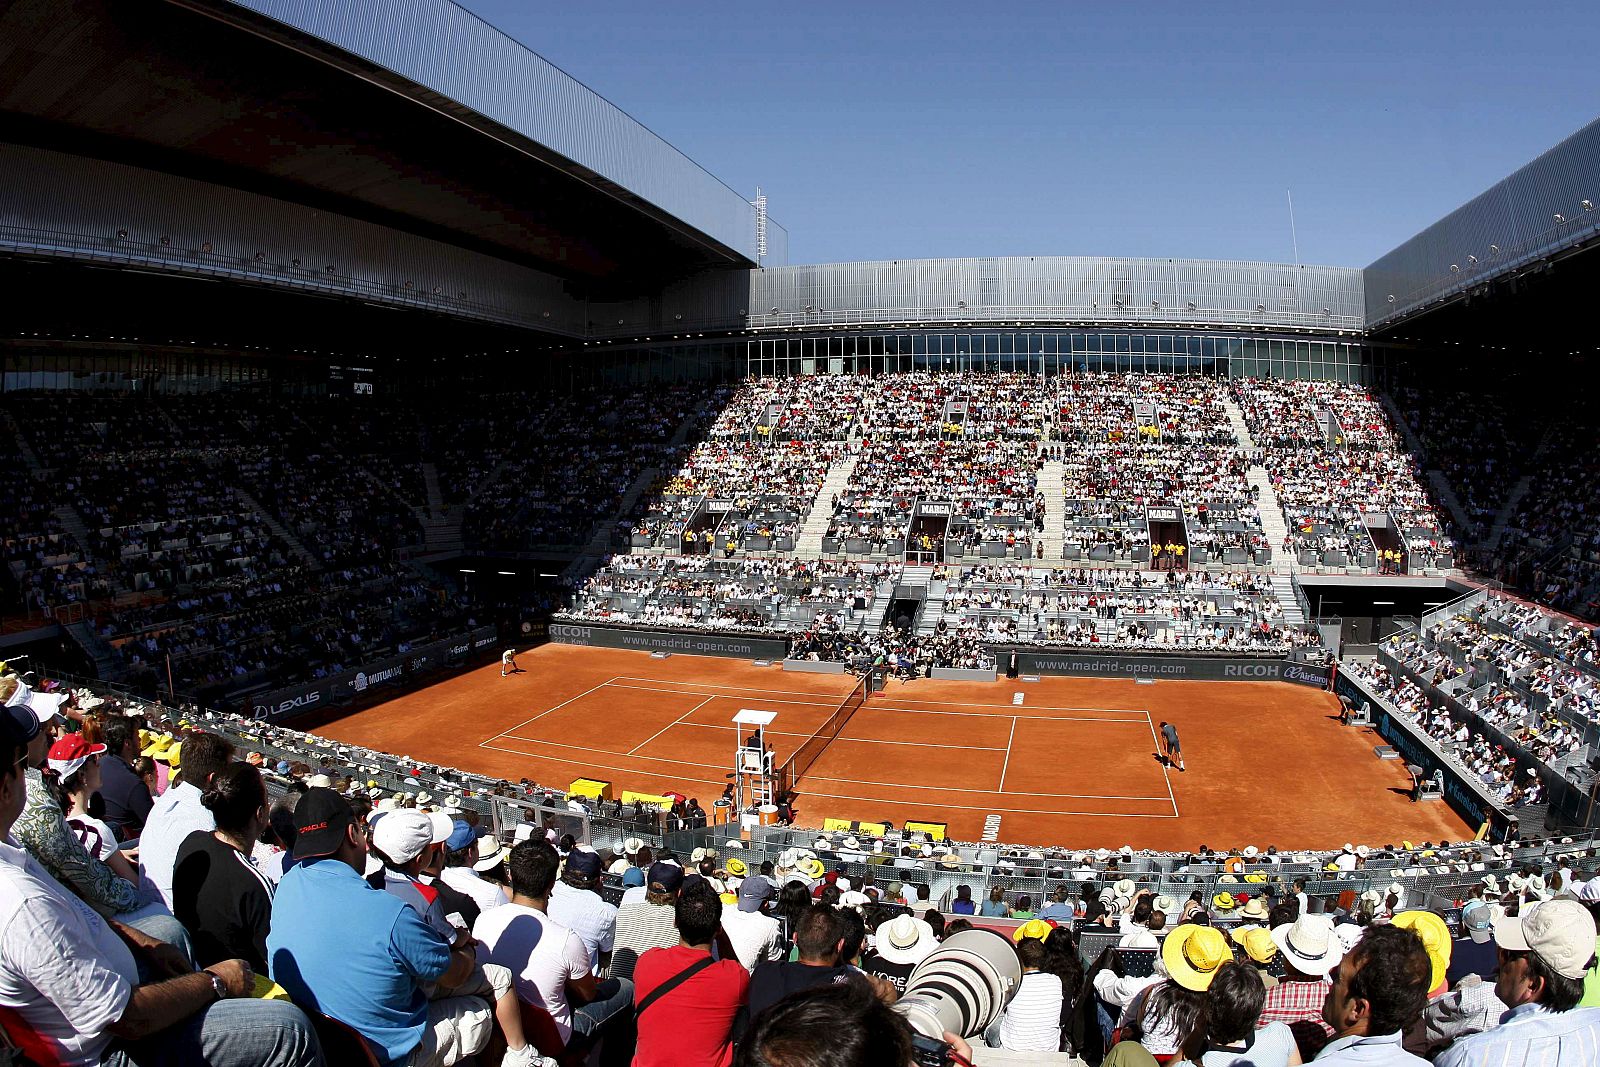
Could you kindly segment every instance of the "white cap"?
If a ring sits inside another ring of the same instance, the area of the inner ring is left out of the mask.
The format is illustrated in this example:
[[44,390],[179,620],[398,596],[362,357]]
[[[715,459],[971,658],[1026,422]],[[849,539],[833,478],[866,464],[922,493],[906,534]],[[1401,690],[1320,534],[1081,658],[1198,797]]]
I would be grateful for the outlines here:
[[404,865],[421,855],[429,846],[446,840],[452,828],[451,820],[412,809],[401,809],[386,814],[372,828],[372,844],[395,864]]

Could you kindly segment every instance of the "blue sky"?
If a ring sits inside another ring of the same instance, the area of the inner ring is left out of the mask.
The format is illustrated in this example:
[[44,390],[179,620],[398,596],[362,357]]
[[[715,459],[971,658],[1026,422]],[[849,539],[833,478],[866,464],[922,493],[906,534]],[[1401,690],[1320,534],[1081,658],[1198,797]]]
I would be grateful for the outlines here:
[[1256,4],[899,3],[673,4],[612,0],[560,4],[522,0],[464,0],[465,6],[579,79],[747,196],[759,185],[791,238],[791,262],[991,255],[1108,255],[1292,260],[1286,190],[1292,190],[1302,263],[1365,264],[1600,115],[1600,69],[1592,49],[1593,4],[1420,3]]

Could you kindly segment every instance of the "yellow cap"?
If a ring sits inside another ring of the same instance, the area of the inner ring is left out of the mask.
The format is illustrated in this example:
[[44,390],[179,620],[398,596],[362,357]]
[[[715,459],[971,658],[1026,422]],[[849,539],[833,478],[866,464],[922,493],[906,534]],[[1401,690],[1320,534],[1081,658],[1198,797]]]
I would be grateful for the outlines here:
[[1013,940],[1019,943],[1023,940],[1032,938],[1042,940],[1047,939],[1054,928],[1047,922],[1040,919],[1030,919],[1017,928],[1013,934]]

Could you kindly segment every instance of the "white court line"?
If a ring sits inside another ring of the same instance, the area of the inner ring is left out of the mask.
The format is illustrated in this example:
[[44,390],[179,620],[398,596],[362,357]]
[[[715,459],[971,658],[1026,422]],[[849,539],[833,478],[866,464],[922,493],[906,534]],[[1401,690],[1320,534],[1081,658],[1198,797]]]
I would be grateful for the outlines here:
[[[971,751],[1006,751],[997,747],[929,743],[918,741],[906,741],[851,737],[842,735],[835,738],[833,743],[849,741],[859,743],[902,745],[940,749],[959,749]],[[799,733],[769,730],[764,731],[768,737],[790,737],[808,739],[812,737],[814,733]],[[671,725],[728,731],[728,727],[724,725],[684,722],[680,721]]]
[[[808,696],[815,697],[828,695],[811,691],[791,691],[739,686],[726,686],[713,683],[695,682],[672,679],[657,679],[632,676],[614,676],[613,680],[648,682],[656,684],[696,686],[705,689],[720,689],[759,693],[773,693],[781,695]],[[849,693],[842,693],[838,695],[841,699]]]
[[[644,686],[630,685],[613,682],[602,683],[606,688],[616,688],[663,693],[696,697],[706,697],[708,701],[713,699],[758,701],[756,697],[737,697],[724,694],[708,694],[675,689],[663,689]],[[835,708],[839,705],[840,701],[811,701],[789,700],[769,697],[764,699],[765,703],[788,704]]]
[[1111,813],[1096,811],[1076,811],[1010,808],[996,806],[991,804],[971,805],[909,800],[905,801],[887,800],[881,797],[870,797],[816,792],[808,789],[797,789],[802,809],[806,797],[820,797],[858,801],[879,805],[918,806],[924,811],[930,808],[946,808],[1043,816],[1081,816],[1115,818],[1170,819],[1178,817],[1171,814]]
[[[539,753],[535,753],[483,743],[479,747],[516,755],[529,759],[539,759],[579,766],[634,773],[639,773],[637,768],[600,763],[587,759],[570,759],[558,756]],[[689,781],[712,785],[719,788],[725,784],[725,780],[700,778],[672,772],[670,781]],[[682,763],[682,765],[712,770],[716,768],[698,764]],[[637,759],[646,759],[650,757],[631,757]],[[678,763],[682,761],[664,761]],[[570,748],[575,746],[560,746]]]
[[[1068,794],[1031,792],[1010,790],[1005,793],[1009,796],[1029,796],[1072,799],[1097,799],[1143,801],[1157,801],[1165,798],[1158,796],[1148,797],[1093,794]],[[842,782],[900,789],[919,789],[932,788],[919,784],[893,783],[825,776],[807,772],[801,780]],[[941,785],[935,788],[942,792],[957,792],[996,795],[997,790],[954,787]]]
[[[884,701],[949,706],[991,708],[1008,708],[1013,705],[995,705],[980,703],[931,700],[913,697],[897,697],[887,696],[880,692],[871,698],[880,703]],[[1040,710],[1069,711],[1085,711],[1134,714],[1148,714],[1147,709],[1127,709],[1069,706],[1039,706],[1029,705]]]
[[[1168,792],[1173,808],[1174,817],[1178,816],[1178,808],[1172,788],[1169,771],[1164,760],[1161,765]],[[1147,710],[1145,713],[1147,725],[1149,726],[1156,753],[1162,752],[1162,746],[1156,734],[1154,723]]]
[[651,736],[628,751],[626,755],[631,756],[679,723],[683,723],[687,718],[711,702],[715,697],[708,696],[700,703],[686,712],[673,722],[668,724]]
[[1012,715],[1012,722],[1007,744],[1005,751],[1006,755],[1003,763],[998,792],[1003,793],[1006,791],[1004,786],[1006,774],[1009,764],[1009,759],[1016,729],[1017,717]]
[[[1014,717],[1053,722],[1099,722],[1122,723],[1137,725],[1140,720],[1136,718],[1106,718],[1074,715],[1052,716],[1014,716],[999,713],[1010,709],[1012,705],[965,705],[973,707],[987,707],[997,714],[888,707],[877,704],[869,700],[861,710],[911,715],[957,717],[973,717],[993,720]],[[1071,709],[1040,709],[1045,710],[1075,710]]]
[[[599,684],[528,719],[515,725],[488,739],[489,742],[508,735],[513,732],[555,711],[584,697],[609,684],[617,676],[613,676],[613,678]],[[480,747],[488,747],[486,742],[480,742]]]

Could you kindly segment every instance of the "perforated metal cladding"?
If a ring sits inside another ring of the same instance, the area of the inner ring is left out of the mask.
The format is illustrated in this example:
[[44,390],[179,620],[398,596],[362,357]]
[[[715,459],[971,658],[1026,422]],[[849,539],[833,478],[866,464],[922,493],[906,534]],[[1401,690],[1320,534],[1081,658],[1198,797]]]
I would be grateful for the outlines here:
[[1600,123],[1598,119],[1374,262],[1363,272],[1370,327],[1377,327],[1429,303],[1461,293],[1596,236],[1600,227]]
[[752,273],[751,324],[755,328],[805,325],[940,322],[1004,323],[1079,322],[1115,324],[1213,324],[1360,330],[1366,317],[1360,271],[1346,268],[1241,262],[1070,257],[1017,257],[1009,258],[902,260],[770,268]]

